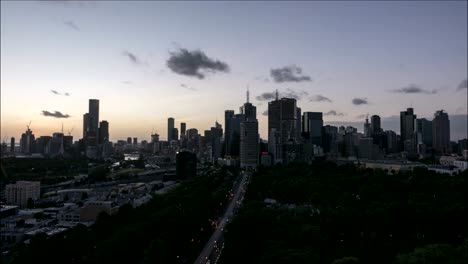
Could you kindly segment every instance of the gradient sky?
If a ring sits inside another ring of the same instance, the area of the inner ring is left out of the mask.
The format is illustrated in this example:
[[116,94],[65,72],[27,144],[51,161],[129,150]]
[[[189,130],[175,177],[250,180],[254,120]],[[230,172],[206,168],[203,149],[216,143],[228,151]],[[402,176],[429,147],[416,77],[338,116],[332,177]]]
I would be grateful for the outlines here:
[[[186,121],[188,128],[209,129],[217,119],[224,127],[224,110],[231,109],[237,112],[245,100],[246,86],[250,87],[251,101],[257,108],[261,138],[267,138],[267,117],[261,114],[267,109],[267,101],[257,101],[256,96],[278,89],[281,94],[289,89],[303,95],[298,102],[303,111],[335,111],[344,115],[324,116],[325,123],[338,121],[353,122],[362,120],[362,114],[378,114],[384,119],[396,116],[411,105],[419,117],[431,118],[436,110],[443,109],[451,116],[467,114],[467,88],[456,89],[467,76],[467,1],[416,1],[360,2],[356,1],[306,2],[159,2],[111,1],[89,2],[59,1],[49,2],[1,1],[1,138],[19,137],[31,119],[31,128],[36,136],[47,135],[60,130],[63,122],[65,132],[74,127],[73,133],[75,140],[82,136],[82,115],[88,111],[88,98],[100,99],[100,119],[109,121],[111,140],[124,139],[129,136],[148,140],[153,127],[165,140],[168,117],[175,117],[177,127]],[[231,71],[209,73],[202,79],[174,73],[165,65],[171,54],[180,48],[203,51],[208,57],[227,63]],[[270,70],[296,64],[312,81],[275,83],[270,75]],[[59,111],[72,117],[59,119],[41,115],[42,110]],[[394,91],[411,85],[428,92],[407,94]],[[310,97],[323,95],[333,101],[310,102]],[[367,98],[369,104],[353,105],[352,98]],[[457,138],[466,136],[466,131],[460,130],[451,132]],[[139,62],[135,64],[124,52],[132,53]],[[56,95],[50,91],[68,92],[70,96]],[[384,128],[399,132],[399,127]]]

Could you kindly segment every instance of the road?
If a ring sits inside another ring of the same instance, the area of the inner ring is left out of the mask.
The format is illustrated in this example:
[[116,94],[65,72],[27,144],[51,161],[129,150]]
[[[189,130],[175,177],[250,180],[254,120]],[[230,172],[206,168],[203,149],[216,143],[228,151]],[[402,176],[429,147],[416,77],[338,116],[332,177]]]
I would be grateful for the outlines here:
[[243,174],[240,183],[234,191],[234,195],[229,204],[223,216],[220,220],[218,225],[216,229],[198,257],[195,261],[194,264],[207,263],[215,263],[218,257],[220,252],[219,248],[221,247],[224,236],[224,229],[228,222],[232,217],[234,213],[234,209],[239,206],[245,194],[247,184],[250,176],[246,174]]

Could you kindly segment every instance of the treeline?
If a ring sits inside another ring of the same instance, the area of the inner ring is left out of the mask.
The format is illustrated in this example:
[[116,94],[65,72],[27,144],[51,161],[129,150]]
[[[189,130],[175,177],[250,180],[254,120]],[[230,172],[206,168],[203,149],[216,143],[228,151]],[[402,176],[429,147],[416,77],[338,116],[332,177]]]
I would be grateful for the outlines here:
[[209,220],[215,219],[220,214],[227,199],[227,195],[236,177],[236,173],[232,173],[223,168],[208,175],[200,176],[186,182],[164,195],[156,196],[148,203],[135,209],[128,205],[122,206],[116,215],[101,214],[95,224],[89,228],[83,225],[79,225],[75,228],[61,234],[50,237],[44,234],[37,235],[32,238],[28,246],[22,244],[13,250],[11,263],[178,263],[189,263],[193,262],[214,230]]
[[[422,263],[468,263],[468,171],[455,176],[442,175],[423,169],[417,169],[411,172],[388,175],[384,170],[358,169],[353,166],[340,166],[327,162],[317,162],[310,165],[296,164],[284,167],[278,166],[268,169],[262,168],[252,177],[243,206],[238,215],[227,228],[225,239],[225,246],[220,263]],[[276,199],[278,204],[269,206],[264,203],[265,198]]]

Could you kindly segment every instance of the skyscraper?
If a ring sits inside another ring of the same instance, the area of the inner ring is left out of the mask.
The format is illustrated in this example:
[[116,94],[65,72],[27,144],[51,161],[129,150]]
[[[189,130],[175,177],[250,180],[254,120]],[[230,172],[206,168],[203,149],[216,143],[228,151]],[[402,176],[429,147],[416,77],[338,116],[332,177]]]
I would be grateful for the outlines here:
[[173,140],[174,121],[174,118],[171,117],[169,118],[168,119],[167,137],[167,141],[170,142],[172,140]]
[[231,126],[231,119],[233,118],[234,114],[234,110],[225,110],[225,130],[224,137],[225,151],[225,155],[230,156],[231,154],[231,133],[232,135]]
[[415,131],[417,138],[417,143],[421,143],[426,145],[426,147],[431,147],[432,145],[433,136],[432,133],[433,133],[432,128],[432,121],[430,121],[424,118],[420,118],[415,120]]
[[181,125],[180,136],[181,138],[186,136],[186,123],[182,122]]
[[323,116],[322,112],[304,112],[302,118],[302,133],[306,139],[310,139],[313,145],[322,146],[322,140],[321,136],[322,134],[323,120]]
[[376,115],[373,115],[371,118],[371,124],[370,126],[371,130],[371,134],[376,134],[382,132],[381,125],[381,121],[380,116]]
[[99,144],[103,144],[107,142],[109,142],[109,123],[105,120],[104,120],[99,123]]
[[437,151],[443,154],[447,154],[451,152],[450,145],[450,123],[449,119],[448,114],[443,112],[443,110],[439,110],[434,114],[434,118],[432,122],[433,134],[433,148]]
[[367,115],[365,120],[364,129],[364,136],[367,137],[371,137],[371,127],[369,122],[368,115]]
[[247,101],[241,109],[241,114],[245,114],[245,120],[240,123],[240,166],[243,168],[255,168],[258,166],[259,152],[259,147],[258,122],[256,118],[256,107],[252,105],[249,101],[249,93],[247,90]]
[[14,153],[15,151],[15,138],[13,137],[11,137],[10,148],[10,153]]
[[92,142],[96,145],[97,145],[97,141],[99,138],[99,126],[98,128],[99,122],[99,100],[95,99],[89,99],[88,123],[88,131],[90,131],[94,132],[96,142]]
[[87,113],[86,112],[83,116],[83,138],[86,138],[87,137],[87,133],[89,126],[89,114]]
[[416,118],[416,116],[413,111],[413,108],[407,108],[407,111],[404,111],[400,112],[400,125],[401,149],[403,150],[411,153],[415,151],[415,146],[413,137],[414,131],[414,121]]
[[28,125],[26,132],[22,134],[20,141],[20,145],[21,153],[25,154],[29,154],[33,153],[34,149],[35,141],[35,137]]

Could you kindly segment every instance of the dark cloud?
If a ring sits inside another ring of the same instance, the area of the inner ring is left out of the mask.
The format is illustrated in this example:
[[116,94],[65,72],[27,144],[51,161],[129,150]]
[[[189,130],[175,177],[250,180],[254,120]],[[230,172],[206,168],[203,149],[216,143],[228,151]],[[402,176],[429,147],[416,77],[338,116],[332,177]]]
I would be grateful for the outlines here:
[[268,93],[263,93],[255,98],[259,101],[265,101],[272,100],[274,99],[276,95],[275,96],[275,92],[269,93],[271,92],[266,92]]
[[69,20],[67,21],[63,21],[64,24],[69,27],[73,29],[73,30],[80,31],[80,29],[74,22],[74,21]]
[[403,87],[399,89],[392,90],[393,92],[400,93],[411,94],[416,93],[429,94],[433,94],[437,93],[437,90],[435,89],[431,91],[426,90],[414,84],[410,84],[409,86]]
[[274,81],[278,83],[289,82],[294,82],[311,81],[310,77],[302,74],[302,69],[299,67],[295,65],[289,65],[291,66],[286,66],[281,68],[273,69],[270,70],[270,74]]
[[57,95],[60,95],[60,93],[55,90],[50,90],[51,92]]
[[468,87],[468,83],[466,78],[464,81],[463,79],[459,85],[458,84],[457,91],[462,91],[460,90],[467,89]]
[[47,111],[43,110],[41,115],[48,116],[56,118],[68,118],[71,116],[67,114],[64,114],[60,113],[62,112],[56,111],[54,113]]
[[353,100],[352,98],[352,103],[355,105],[359,105],[368,104],[368,102],[367,98],[354,98]]
[[207,72],[215,73],[216,72],[229,72],[230,69],[227,63],[214,59],[208,57],[203,51],[199,50],[190,51],[186,49],[179,48],[179,50],[174,52],[169,52],[170,56],[166,63],[167,67],[175,73],[182,75],[193,77],[200,79],[204,79]]
[[319,102],[323,101],[328,102],[332,102],[332,100],[324,96],[320,95],[316,95],[312,97],[309,100],[312,102]]
[[323,114],[326,116],[344,116],[344,114],[340,112],[336,112],[335,110],[331,110]]
[[[299,91],[295,91],[291,89],[288,88],[285,92],[279,92],[279,95],[278,93],[279,98],[292,98],[297,100],[301,100],[303,98],[308,96],[308,92],[303,90]],[[259,101],[267,101],[272,100],[276,98],[276,92],[266,92],[268,93],[263,93],[255,98]]]
[[267,116],[268,116],[268,110],[265,110],[262,114],[262,115]]
[[181,85],[180,83],[180,86],[189,90],[196,91],[197,89],[193,87],[190,87],[182,83]]
[[123,53],[122,54],[128,58],[131,62],[137,65],[139,65],[143,64],[138,57],[134,54],[128,51],[123,51]]

